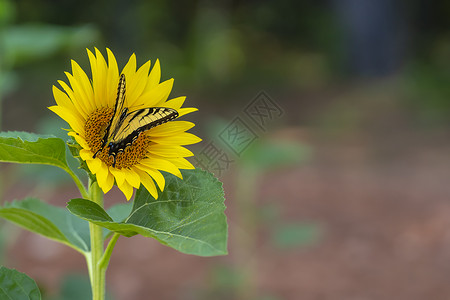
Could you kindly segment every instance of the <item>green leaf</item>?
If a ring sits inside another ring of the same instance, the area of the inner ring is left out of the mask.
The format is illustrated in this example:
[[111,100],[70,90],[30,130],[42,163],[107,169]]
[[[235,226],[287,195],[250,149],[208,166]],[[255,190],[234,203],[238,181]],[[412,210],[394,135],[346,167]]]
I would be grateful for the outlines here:
[[78,214],[82,215],[84,219],[89,220],[94,220],[110,222],[114,222],[113,220],[103,208],[94,202],[89,200],[81,199],[74,199],[69,202],[68,205],[69,210],[73,213],[75,210]]
[[117,220],[118,222],[122,222],[126,220],[126,219],[130,214],[132,210],[133,206],[133,202],[126,202],[128,203],[123,203],[117,204],[111,207],[107,210],[108,215],[114,220]]
[[0,132],[0,162],[25,163],[44,164],[56,166],[60,167],[66,170],[69,168],[66,161],[66,149],[65,142],[61,139],[52,136],[44,135],[40,135],[24,132]]
[[11,300],[37,300],[41,299],[41,295],[39,290],[34,280],[29,277],[25,274],[17,271],[18,270],[9,269],[2,266],[0,269],[0,299]]
[[225,213],[224,195],[221,183],[212,174],[199,169],[182,171],[184,181],[172,175],[166,176],[166,187],[156,200],[142,187],[137,191],[132,212],[124,222],[120,220],[113,220],[102,208],[92,201],[81,199],[73,199],[68,204],[68,209],[74,214],[86,220],[128,237],[138,234],[156,239],[162,243],[184,253],[205,256],[222,255],[227,254],[227,226]]
[[[126,220],[126,219],[130,214],[133,204],[132,202],[129,202],[125,203],[117,204],[111,207],[107,210],[107,214],[114,220],[116,220],[116,222],[122,222]],[[104,228],[104,239],[106,239],[111,236],[114,233]]]
[[87,222],[76,217],[69,213],[66,209],[50,205],[34,198],[28,198],[21,201],[14,201],[11,203],[7,203],[2,207],[0,207],[0,217],[10,221],[28,230],[69,246],[80,252],[86,252],[90,250],[89,227]]

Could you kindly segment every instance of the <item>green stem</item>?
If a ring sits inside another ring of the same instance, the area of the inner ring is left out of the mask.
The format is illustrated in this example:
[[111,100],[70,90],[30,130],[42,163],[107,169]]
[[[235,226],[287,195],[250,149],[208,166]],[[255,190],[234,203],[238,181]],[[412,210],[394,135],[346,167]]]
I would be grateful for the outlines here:
[[[79,178],[69,167],[63,169],[71,176],[78,188],[81,194],[84,199],[90,199],[95,202],[97,202],[96,201],[90,198],[90,196],[86,190],[85,186],[83,184]],[[100,205],[103,206],[103,205],[104,204]],[[102,199],[101,201],[103,201]],[[98,188],[98,185],[97,186]]]
[[[91,263],[89,268],[91,277],[91,283],[93,300],[105,300],[105,281],[106,267],[100,265],[102,259],[104,248],[103,231],[101,227],[91,222],[90,221],[89,225],[91,241],[91,252],[90,259],[87,259],[88,264]],[[103,207],[103,195],[97,183],[98,182],[93,182],[90,186],[89,192],[90,196],[90,200],[94,202]]]
[[107,247],[104,253],[102,258],[99,263],[99,266],[102,268],[107,269],[112,252],[112,251],[120,235],[121,234],[115,233],[114,234],[109,242]]

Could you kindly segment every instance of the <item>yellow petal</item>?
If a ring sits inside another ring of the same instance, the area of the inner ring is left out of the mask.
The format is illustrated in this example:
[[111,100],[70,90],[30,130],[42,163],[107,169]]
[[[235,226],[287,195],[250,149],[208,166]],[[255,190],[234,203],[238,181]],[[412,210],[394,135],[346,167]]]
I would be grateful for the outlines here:
[[120,186],[118,183],[118,188],[123,192],[128,202],[129,199],[130,200],[133,194],[133,187],[126,181],[124,181]]
[[86,48],[86,49],[88,56],[90,64],[91,70],[91,74],[93,78],[96,77],[97,77],[97,60],[94,55],[90,50],[91,49]]
[[72,129],[76,132],[84,132],[84,125],[80,119],[76,118],[72,112],[60,106],[52,106],[48,108],[55,113],[68,123]]
[[69,98],[66,93],[63,92],[55,86],[53,84],[52,88],[53,94],[56,102],[58,106],[61,106],[67,109],[71,110],[75,110],[75,108],[73,104]]
[[92,112],[91,107],[91,103],[94,99],[89,99],[85,96],[81,86],[77,79],[71,74],[67,72],[65,72],[65,74],[68,79],[73,91],[74,97],[72,99],[74,103],[76,102],[85,114],[88,115]]
[[87,160],[93,159],[93,155],[92,151],[85,149],[81,149],[79,153],[80,157],[84,160],[86,161]]
[[147,61],[145,64],[138,69],[130,84],[127,83],[127,93],[128,105],[130,106],[134,106],[134,104],[141,95],[147,83],[147,78],[150,67],[150,61]]
[[81,134],[77,134],[76,132],[70,131],[72,132],[68,132],[68,135],[73,137],[80,146],[85,149],[90,149],[90,148],[87,143],[85,139]]
[[[99,99],[102,107],[113,107],[115,99],[115,94],[117,91],[118,75],[116,81],[115,86],[111,88],[106,84],[110,75],[109,74],[108,67],[105,58],[97,48],[95,48],[96,58],[97,56],[98,79],[98,84],[101,90],[101,99]],[[110,63],[110,61],[107,62]]]
[[179,116],[177,117],[180,117],[184,115],[188,114],[192,112],[198,111],[198,109],[196,108],[182,108],[178,110]]
[[172,89],[173,85],[173,79],[168,79],[170,80],[165,81],[158,85],[154,88],[148,91],[143,93],[140,98],[136,100],[135,105],[135,106],[139,106],[142,105],[146,107],[153,107],[157,106],[167,100],[168,97]]
[[191,122],[185,121],[173,121],[155,127],[147,131],[147,135],[152,137],[173,135],[180,132],[184,132],[190,129],[195,126],[195,124]]
[[165,157],[153,154],[150,158],[151,159],[160,159],[165,160],[173,164],[179,169],[195,169],[195,167],[186,159],[182,157]]
[[125,180],[126,175],[123,171],[123,169],[119,169],[112,167],[110,167],[110,171],[113,175],[115,179],[118,186],[123,184],[123,183]]
[[173,87],[174,81],[174,79],[172,78],[170,79],[165,81],[159,84],[158,87],[159,88],[163,91],[163,94],[161,98],[155,105],[156,106],[163,106],[162,104],[166,102],[168,98]]
[[141,181],[140,183],[140,178],[138,174],[132,169],[129,169],[125,168],[123,169],[126,176],[125,177],[126,181],[132,186],[135,188],[139,188]]
[[152,158],[143,159],[140,163],[145,166],[156,169],[168,172],[182,179],[182,177],[181,173],[177,167],[175,165],[168,161],[163,159],[159,159],[154,157],[150,157]]
[[158,198],[158,192],[154,183],[151,177],[145,172],[141,170],[137,169],[135,170],[140,177],[142,183],[149,193],[156,199]]
[[165,179],[163,175],[156,169],[140,164],[135,165],[135,167],[139,169],[138,170],[134,170],[139,174],[141,174],[137,171],[142,171],[146,173],[152,177],[154,181],[156,181],[157,184],[161,191],[163,191],[165,186]]
[[114,183],[114,179],[113,175],[109,172],[108,166],[106,164],[102,163],[100,168],[96,174],[98,184],[104,193],[107,193],[112,187]]
[[101,160],[97,158],[93,159],[92,158],[90,159],[85,160],[89,168],[93,174],[97,174],[101,169],[102,164]]
[[107,82],[107,86],[106,95],[107,99],[111,99],[113,101],[117,100],[116,99],[118,86],[119,78],[119,74],[117,62],[113,54],[110,49],[107,48],[108,61]]
[[158,143],[158,144],[171,145],[188,145],[200,142],[202,139],[193,134],[185,132],[183,132],[170,136],[152,137],[152,141]]
[[92,81],[94,98],[94,102],[96,107],[101,107],[102,102],[101,101],[101,95],[99,95],[98,77],[97,60],[92,52],[88,49],[86,49],[87,51],[88,56],[90,64],[92,77]]
[[148,78],[147,84],[145,88],[144,93],[145,93],[151,90],[156,87],[159,83],[161,78],[161,71],[159,59],[157,59],[154,66],[153,67]]
[[64,81],[60,80],[58,80],[58,82],[64,90],[72,102],[77,112],[81,115],[84,120],[87,118],[88,112],[84,106],[78,102],[75,96],[73,91]]
[[193,153],[189,150],[181,146],[175,145],[169,145],[153,144],[149,146],[148,152],[165,157],[188,157],[193,156]]
[[164,158],[166,159],[172,163],[178,168],[181,169],[195,169],[195,168],[187,159],[180,157],[176,158]]
[[88,111],[93,111],[95,108],[94,98],[93,93],[92,86],[86,74],[79,65],[76,61],[72,60],[71,62],[72,64],[72,73],[78,84],[80,89],[80,92],[82,95],[86,100],[86,107],[90,110]]
[[164,103],[164,107],[167,107],[172,108],[178,111],[180,109],[184,102],[185,102],[186,98],[185,96],[181,96],[183,97],[178,97],[167,101]]
[[91,67],[92,69],[92,64],[94,64],[96,69],[96,76],[92,78],[93,85],[96,101],[98,107],[105,107],[109,105],[107,94],[107,88],[105,83],[107,79],[107,67],[106,62],[103,56],[99,50],[95,47],[95,57],[90,55]]
[[[136,72],[136,55],[133,53],[130,57],[129,61],[127,63],[123,69],[122,72],[126,77],[127,83],[129,82],[127,81],[132,81],[133,78]],[[128,87],[128,84],[127,85]]]

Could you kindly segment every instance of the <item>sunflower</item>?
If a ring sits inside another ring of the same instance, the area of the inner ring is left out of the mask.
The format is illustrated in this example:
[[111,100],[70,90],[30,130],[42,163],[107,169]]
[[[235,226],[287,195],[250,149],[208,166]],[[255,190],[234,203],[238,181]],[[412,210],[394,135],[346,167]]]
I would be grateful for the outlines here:
[[133,143],[116,155],[115,160],[108,152],[108,146],[102,149],[102,141],[106,129],[113,115],[115,105],[120,74],[124,74],[126,79],[126,94],[124,106],[130,111],[152,107],[163,107],[175,109],[179,117],[197,110],[196,108],[181,108],[187,97],[178,97],[167,101],[173,85],[173,78],[160,83],[161,73],[159,60],[156,61],[150,71],[151,64],[149,60],[137,70],[136,57],[134,53],[120,73],[113,53],[107,48],[107,62],[98,49],[95,48],[95,54],[87,49],[92,75],[92,81],[77,63],[71,60],[72,74],[65,72],[69,82],[58,81],[62,89],[53,86],[53,93],[57,105],[48,108],[66,121],[70,127],[68,135],[73,137],[81,147],[79,154],[81,159],[85,161],[91,173],[95,175],[98,184],[104,193],[109,192],[115,183],[129,201],[135,188],[139,188],[141,183],[155,199],[159,196],[156,184],[162,192],[166,183],[161,171],[169,172],[182,179],[180,169],[194,169],[193,165],[185,158],[194,154],[183,146],[200,142],[200,138],[186,131],[194,126],[193,122],[175,120],[155,127],[141,133]]

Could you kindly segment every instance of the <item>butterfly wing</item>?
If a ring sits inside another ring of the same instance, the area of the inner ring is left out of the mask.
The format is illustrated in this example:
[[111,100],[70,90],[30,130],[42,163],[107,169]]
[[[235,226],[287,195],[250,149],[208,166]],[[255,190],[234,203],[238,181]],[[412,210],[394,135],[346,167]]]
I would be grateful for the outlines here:
[[118,153],[123,152],[125,148],[133,143],[138,138],[139,134],[152,128],[172,120],[178,117],[178,113],[175,109],[162,107],[154,107],[150,108],[140,109],[126,115],[120,122],[119,126],[111,137],[109,154],[114,156]]
[[94,155],[94,158],[108,143],[109,151],[109,155],[114,157],[113,168],[115,165],[117,154],[124,151],[127,146],[129,146],[138,138],[139,134],[154,127],[172,120],[178,117],[178,112],[174,109],[163,107],[157,107],[141,109],[129,113],[127,107],[124,108],[126,87],[125,75],[121,74],[119,81],[117,96],[113,115],[106,128],[101,147]]
[[106,141],[110,141],[110,140],[116,133],[126,116],[128,109],[124,107],[126,87],[125,75],[121,74],[119,81],[117,96],[113,116],[109,124],[105,134],[106,138]]
[[106,145],[110,140],[112,136],[117,130],[120,124],[124,119],[127,113],[128,109],[124,107],[126,87],[125,75],[121,74],[119,82],[116,100],[114,110],[113,116],[106,127],[104,135],[102,140],[102,144],[99,150],[94,154],[94,158]]

